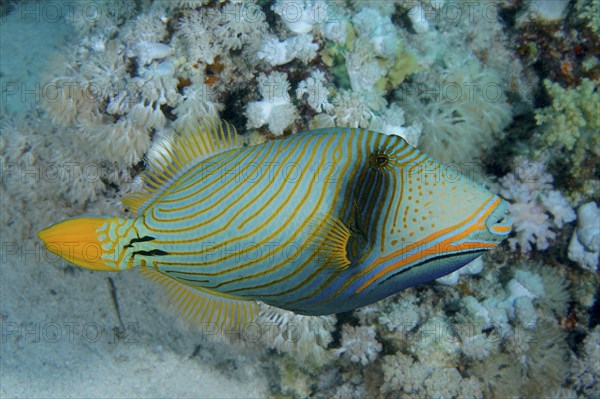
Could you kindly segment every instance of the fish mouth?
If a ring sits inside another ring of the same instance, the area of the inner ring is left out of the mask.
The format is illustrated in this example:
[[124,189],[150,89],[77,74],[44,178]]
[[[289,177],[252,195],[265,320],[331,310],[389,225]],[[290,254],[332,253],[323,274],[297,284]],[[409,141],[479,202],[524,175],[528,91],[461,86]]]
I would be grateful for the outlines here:
[[512,230],[512,220],[509,213],[508,208],[508,204],[505,200],[501,200],[497,207],[493,210],[486,220],[485,224],[487,229],[489,233],[497,237],[500,241],[507,237]]

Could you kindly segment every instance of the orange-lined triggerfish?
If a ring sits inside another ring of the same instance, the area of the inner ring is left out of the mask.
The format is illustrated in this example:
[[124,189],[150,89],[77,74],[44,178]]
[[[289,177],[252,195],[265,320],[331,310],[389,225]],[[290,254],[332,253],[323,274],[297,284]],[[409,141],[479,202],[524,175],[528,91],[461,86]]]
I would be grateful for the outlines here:
[[92,270],[117,271],[135,268],[167,290],[169,298],[187,320],[196,323],[215,323],[222,327],[244,326],[257,314],[256,300],[305,315],[322,315],[342,312],[368,305],[408,287],[435,279],[459,268],[498,245],[511,231],[506,202],[461,174],[448,175],[443,166],[405,142],[402,138],[354,128],[331,128],[309,131],[254,146],[244,146],[234,128],[227,123],[208,121],[179,132],[147,157],[147,169],[143,174],[144,190],[124,198],[124,203],[139,216],[135,218],[101,217],[68,219],[38,233],[48,249],[75,264]]

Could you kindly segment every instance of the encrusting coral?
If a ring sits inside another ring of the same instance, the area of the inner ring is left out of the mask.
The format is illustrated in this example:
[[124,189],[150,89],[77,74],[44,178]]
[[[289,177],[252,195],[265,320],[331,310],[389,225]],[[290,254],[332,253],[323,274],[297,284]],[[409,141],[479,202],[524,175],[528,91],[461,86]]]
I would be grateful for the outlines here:
[[568,258],[576,262],[582,267],[588,269],[593,272],[598,268],[600,251],[600,212],[595,202],[589,202],[579,207],[578,212],[578,220],[577,227],[570,240],[568,251]]

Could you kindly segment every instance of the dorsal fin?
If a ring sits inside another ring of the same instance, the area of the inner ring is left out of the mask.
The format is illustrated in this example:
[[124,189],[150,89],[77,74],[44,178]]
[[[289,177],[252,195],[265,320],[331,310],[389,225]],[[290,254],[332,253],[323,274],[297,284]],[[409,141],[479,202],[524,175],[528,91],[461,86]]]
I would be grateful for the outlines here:
[[213,155],[233,149],[242,147],[242,141],[238,135],[234,126],[224,121],[201,120],[192,122],[182,130],[178,130],[169,138],[154,147],[154,150],[146,155],[147,168],[141,175],[144,187],[141,191],[130,194],[122,198],[123,204],[137,214],[143,213],[161,193],[183,174],[200,162]]

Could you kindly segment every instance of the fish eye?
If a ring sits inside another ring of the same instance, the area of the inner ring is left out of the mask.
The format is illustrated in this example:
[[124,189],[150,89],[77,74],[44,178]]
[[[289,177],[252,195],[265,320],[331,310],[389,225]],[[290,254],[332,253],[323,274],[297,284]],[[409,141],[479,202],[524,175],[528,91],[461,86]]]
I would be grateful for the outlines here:
[[496,224],[498,224],[502,223],[506,220],[504,216],[502,216],[498,218],[496,222]]
[[387,154],[385,149],[381,150],[374,151],[370,156],[369,163],[372,168],[378,171],[383,171],[387,169],[390,165],[391,158],[389,154]]
[[389,160],[389,158],[384,154],[378,156],[377,157],[376,155],[375,160],[379,167],[380,166],[385,166]]

